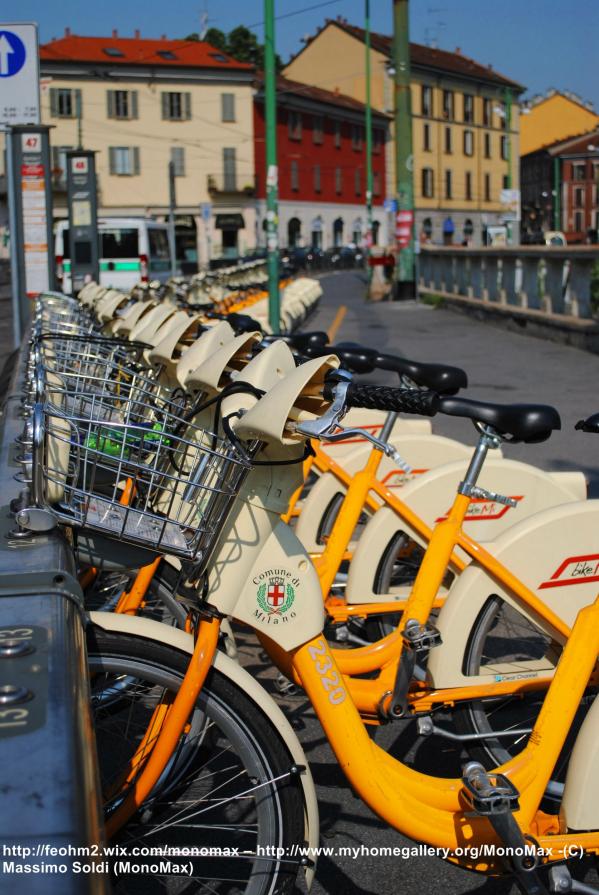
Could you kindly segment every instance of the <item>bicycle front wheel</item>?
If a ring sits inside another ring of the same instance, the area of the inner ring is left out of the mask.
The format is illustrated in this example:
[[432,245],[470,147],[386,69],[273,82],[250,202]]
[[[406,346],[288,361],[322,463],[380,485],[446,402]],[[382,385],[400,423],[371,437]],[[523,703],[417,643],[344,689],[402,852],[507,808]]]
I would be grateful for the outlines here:
[[[289,771],[294,762],[271,720],[238,686],[216,669],[210,671],[187,727],[163,775],[144,804],[119,833],[116,840],[127,852],[119,867],[113,862],[117,893],[129,895],[174,892],[187,894],[212,892],[221,895],[288,895],[292,892],[298,866],[293,847],[303,843],[304,828],[303,799],[297,777]],[[114,810],[136,781],[131,771],[131,758],[149,745],[147,731],[154,728],[159,707],[168,705],[180,687],[190,656],[157,641],[89,626],[88,650],[93,710],[102,786],[107,814]],[[176,864],[192,866],[191,875],[177,873]]]

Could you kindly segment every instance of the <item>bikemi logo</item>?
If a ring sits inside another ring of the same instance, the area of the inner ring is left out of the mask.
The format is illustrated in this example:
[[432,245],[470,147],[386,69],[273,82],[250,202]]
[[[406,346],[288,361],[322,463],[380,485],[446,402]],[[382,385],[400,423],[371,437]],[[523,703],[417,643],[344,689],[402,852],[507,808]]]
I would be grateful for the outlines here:
[[295,618],[296,614],[292,607],[295,601],[296,590],[300,582],[287,569],[271,569],[256,575],[253,580],[257,587],[256,599],[259,607],[253,612],[257,620],[269,624],[277,624],[286,622],[290,619]]
[[599,554],[585,555],[566,558],[555,571],[550,578],[539,585],[537,589],[544,589],[599,581]]

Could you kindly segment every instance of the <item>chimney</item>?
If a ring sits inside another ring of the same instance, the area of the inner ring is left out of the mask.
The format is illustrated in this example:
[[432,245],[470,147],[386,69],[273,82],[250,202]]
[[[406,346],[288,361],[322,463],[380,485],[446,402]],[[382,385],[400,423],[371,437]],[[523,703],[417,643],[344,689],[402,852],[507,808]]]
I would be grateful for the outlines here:
[[70,27],[65,27],[64,31],[64,35],[65,37],[69,37],[71,35],[71,31]]
[[118,33],[117,29],[113,29],[112,32],[112,38],[118,38]]
[[141,36],[139,28],[134,31],[134,37],[139,40]]
[[166,34],[162,34],[160,39],[162,40],[166,40],[167,38]]
[[461,55],[461,49],[460,47],[456,47],[455,50],[455,54]]

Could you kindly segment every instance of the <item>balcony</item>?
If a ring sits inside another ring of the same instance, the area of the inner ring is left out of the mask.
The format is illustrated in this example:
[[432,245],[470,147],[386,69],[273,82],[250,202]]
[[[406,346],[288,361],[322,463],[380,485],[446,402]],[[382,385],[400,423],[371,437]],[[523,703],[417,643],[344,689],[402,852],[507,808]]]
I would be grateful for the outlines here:
[[207,190],[211,197],[215,198],[219,198],[230,197],[228,198],[253,197],[256,195],[256,182],[254,174],[246,175],[241,174],[235,171],[231,171],[223,174],[209,174],[207,178]]

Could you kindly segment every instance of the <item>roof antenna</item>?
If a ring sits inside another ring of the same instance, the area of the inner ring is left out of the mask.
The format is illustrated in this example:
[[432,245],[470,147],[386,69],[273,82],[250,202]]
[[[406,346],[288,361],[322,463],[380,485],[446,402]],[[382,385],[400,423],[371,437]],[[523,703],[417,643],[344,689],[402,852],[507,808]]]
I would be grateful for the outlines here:
[[200,24],[199,39],[203,41],[205,39],[208,29],[209,17],[206,3],[203,10],[200,14]]

